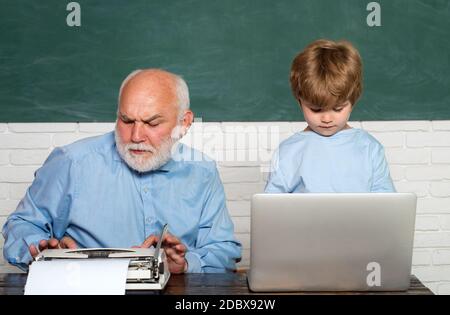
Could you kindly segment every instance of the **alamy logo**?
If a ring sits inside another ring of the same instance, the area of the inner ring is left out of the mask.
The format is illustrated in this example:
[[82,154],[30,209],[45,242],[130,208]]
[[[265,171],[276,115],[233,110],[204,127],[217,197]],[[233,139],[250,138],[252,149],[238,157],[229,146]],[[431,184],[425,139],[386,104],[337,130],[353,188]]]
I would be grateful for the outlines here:
[[366,282],[369,287],[380,287],[381,285],[381,267],[379,263],[375,262],[370,262],[367,266],[366,270],[370,273],[367,275]]
[[66,9],[67,11],[71,11],[67,16],[66,21],[67,25],[71,27],[76,26],[81,26],[81,8],[79,3],[77,2],[71,2],[67,4]]
[[381,8],[379,3],[377,2],[370,2],[367,6],[367,11],[371,11],[371,12],[367,17],[367,25],[371,27],[377,26],[381,26]]

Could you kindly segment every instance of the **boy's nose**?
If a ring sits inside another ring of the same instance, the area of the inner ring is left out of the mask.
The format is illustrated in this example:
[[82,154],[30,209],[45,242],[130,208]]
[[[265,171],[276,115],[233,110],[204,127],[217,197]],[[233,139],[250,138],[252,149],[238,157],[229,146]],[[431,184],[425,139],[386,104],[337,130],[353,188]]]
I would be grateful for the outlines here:
[[332,119],[331,115],[324,113],[321,117],[321,122],[327,124],[332,123],[333,119]]

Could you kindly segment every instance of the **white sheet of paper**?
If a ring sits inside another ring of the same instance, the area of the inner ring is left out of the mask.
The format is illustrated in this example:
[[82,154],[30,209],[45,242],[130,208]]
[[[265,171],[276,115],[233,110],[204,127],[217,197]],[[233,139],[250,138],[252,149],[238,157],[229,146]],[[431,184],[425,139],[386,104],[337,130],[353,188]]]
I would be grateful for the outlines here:
[[25,288],[25,295],[121,295],[125,294],[126,281],[129,263],[129,259],[58,259],[50,261],[38,261],[31,264]]

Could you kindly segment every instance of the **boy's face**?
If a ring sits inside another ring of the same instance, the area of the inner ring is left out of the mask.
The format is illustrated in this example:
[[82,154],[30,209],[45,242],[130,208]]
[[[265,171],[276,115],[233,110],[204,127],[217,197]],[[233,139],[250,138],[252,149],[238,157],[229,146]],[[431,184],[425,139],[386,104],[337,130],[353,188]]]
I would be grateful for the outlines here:
[[344,129],[350,128],[347,124],[349,118],[352,110],[352,104],[348,101],[341,104],[337,104],[333,109],[329,110],[324,110],[305,100],[301,99],[301,106],[305,119],[308,124],[308,129],[313,131],[323,136],[331,136]]

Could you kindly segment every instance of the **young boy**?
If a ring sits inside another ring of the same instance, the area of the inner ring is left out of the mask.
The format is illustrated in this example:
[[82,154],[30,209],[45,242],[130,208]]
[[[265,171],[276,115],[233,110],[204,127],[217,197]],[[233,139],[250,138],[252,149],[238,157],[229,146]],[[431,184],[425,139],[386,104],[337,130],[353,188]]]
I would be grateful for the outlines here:
[[351,113],[362,91],[362,62],[358,52],[348,41],[335,42],[327,40],[318,40],[311,44],[295,58],[292,64],[290,78],[292,91],[300,106],[308,126],[304,131],[296,133],[281,143],[272,160],[271,172],[265,189],[266,193],[308,193],[331,192],[395,192],[382,146],[375,138],[363,130],[350,127],[347,123]]

